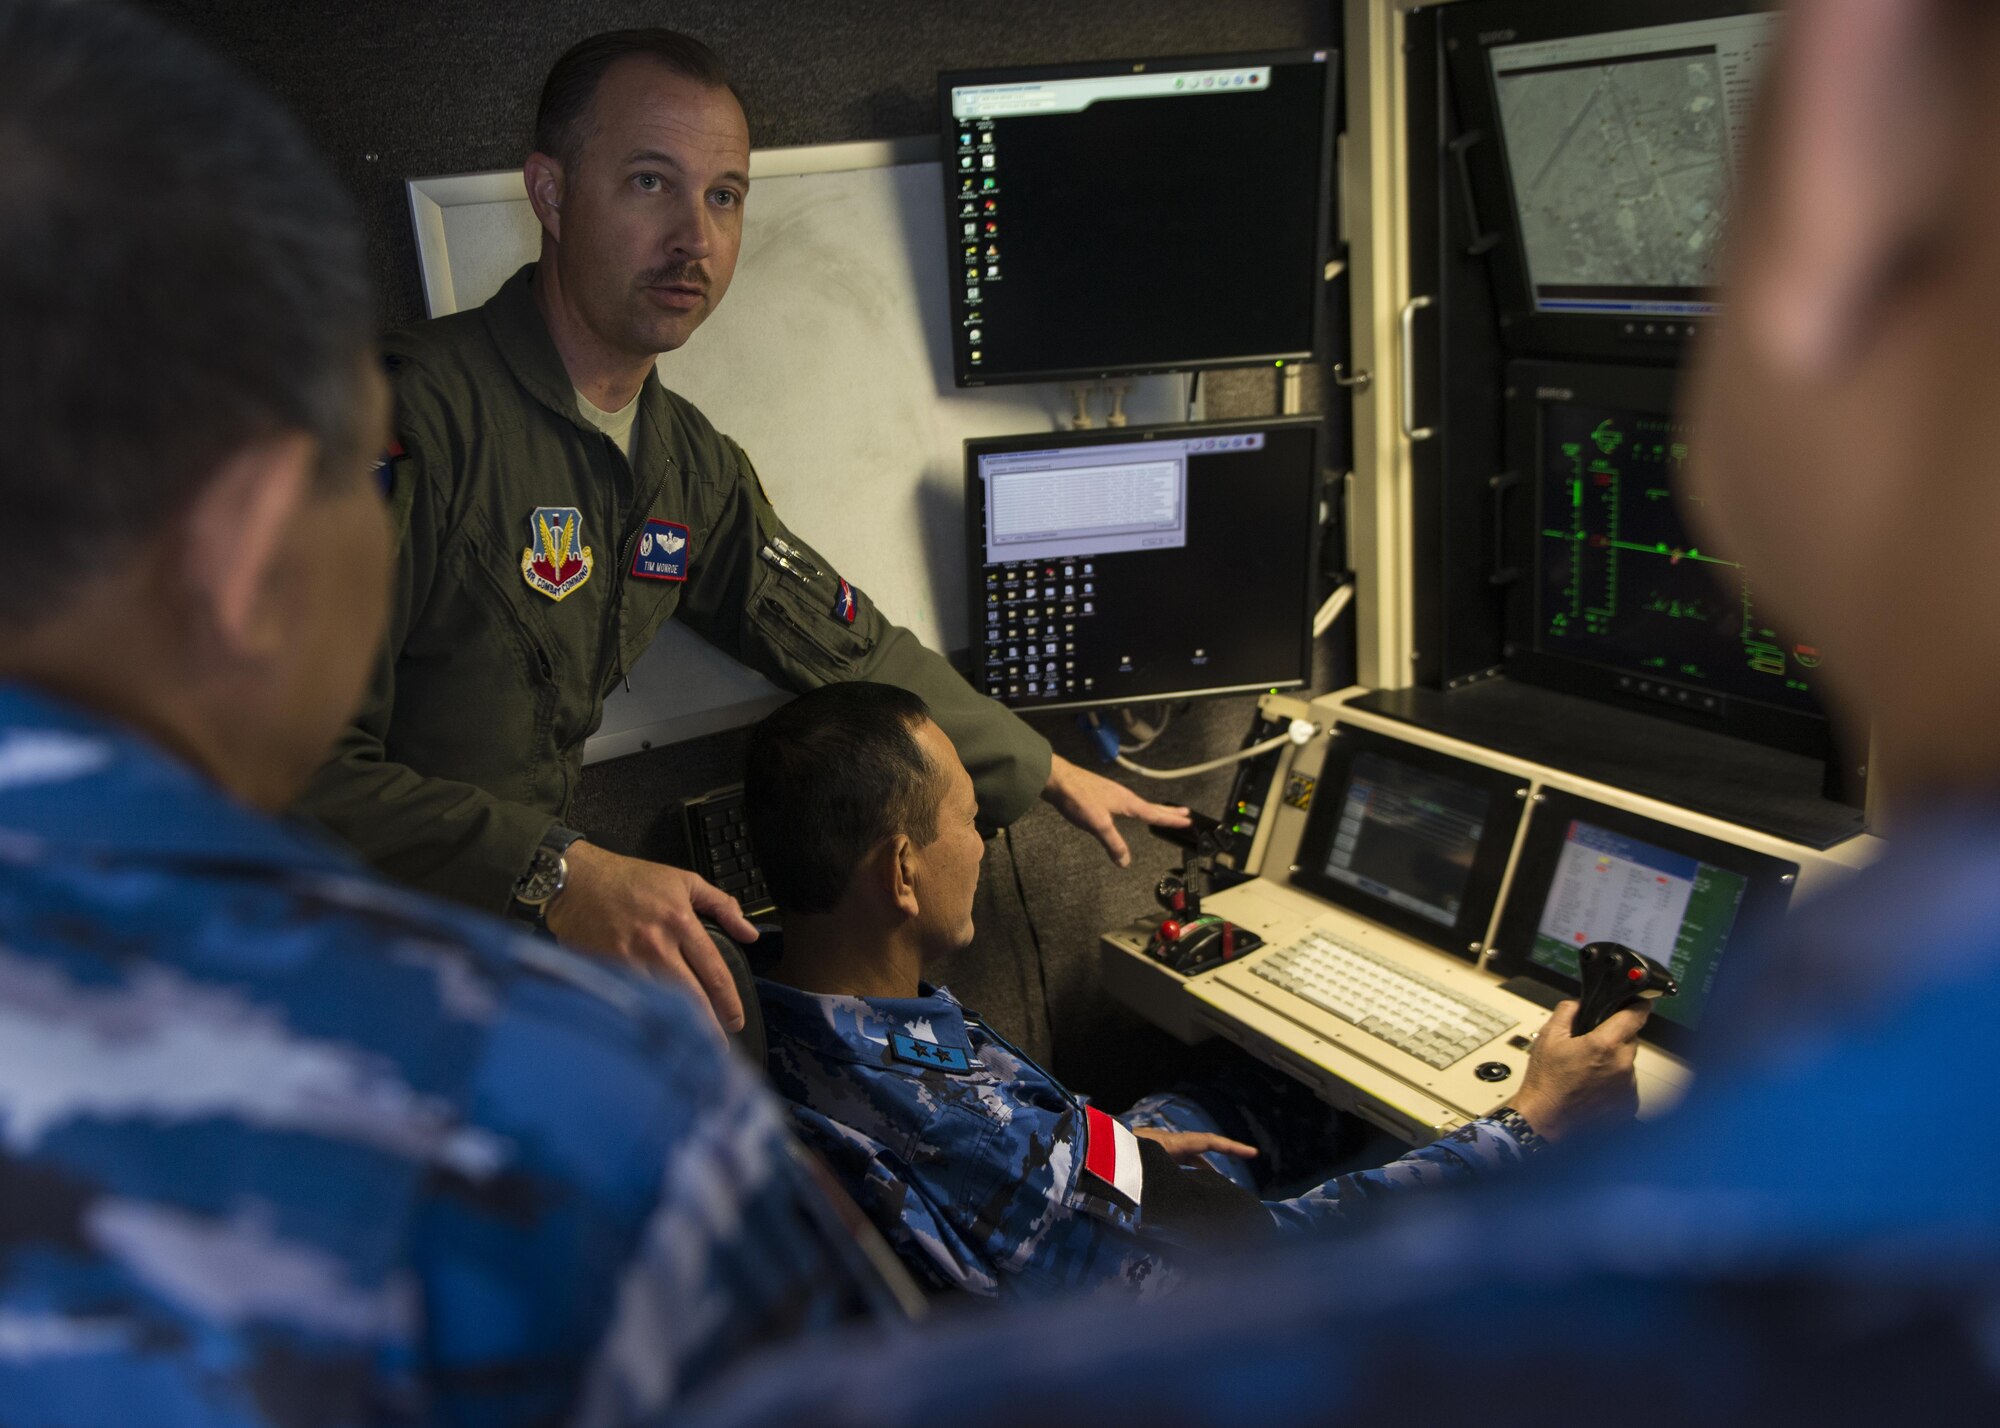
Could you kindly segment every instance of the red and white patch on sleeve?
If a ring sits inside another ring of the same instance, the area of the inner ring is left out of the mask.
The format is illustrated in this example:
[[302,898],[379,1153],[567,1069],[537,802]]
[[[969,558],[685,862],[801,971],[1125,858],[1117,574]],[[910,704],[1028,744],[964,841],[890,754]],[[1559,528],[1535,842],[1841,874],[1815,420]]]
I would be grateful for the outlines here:
[[1086,1140],[1084,1169],[1136,1209],[1141,1204],[1143,1181],[1138,1139],[1130,1129],[1107,1114],[1091,1106],[1085,1106]]

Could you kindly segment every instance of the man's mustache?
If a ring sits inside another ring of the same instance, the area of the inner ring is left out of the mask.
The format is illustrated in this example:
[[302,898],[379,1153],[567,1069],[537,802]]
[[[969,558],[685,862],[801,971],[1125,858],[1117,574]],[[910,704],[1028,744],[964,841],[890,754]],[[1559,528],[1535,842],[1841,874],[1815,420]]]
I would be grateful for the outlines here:
[[711,280],[698,263],[686,263],[649,271],[641,275],[641,285],[650,287],[669,286],[687,286],[696,288],[705,294],[711,286]]

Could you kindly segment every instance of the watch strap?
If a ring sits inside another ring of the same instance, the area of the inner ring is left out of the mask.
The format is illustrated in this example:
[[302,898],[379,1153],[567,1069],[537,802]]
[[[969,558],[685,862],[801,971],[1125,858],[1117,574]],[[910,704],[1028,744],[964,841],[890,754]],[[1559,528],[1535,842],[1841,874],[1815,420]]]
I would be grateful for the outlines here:
[[1510,1106],[1493,1113],[1489,1119],[1513,1137],[1525,1153],[1536,1153],[1546,1148],[1547,1142],[1519,1111]]
[[[545,927],[544,915],[547,904],[561,892],[566,873],[565,859],[568,848],[585,837],[582,833],[560,824],[553,824],[537,845],[529,866],[513,884],[509,910],[513,915],[538,927]],[[557,886],[546,898],[533,902],[525,900],[524,894],[530,881],[553,861],[560,879]]]

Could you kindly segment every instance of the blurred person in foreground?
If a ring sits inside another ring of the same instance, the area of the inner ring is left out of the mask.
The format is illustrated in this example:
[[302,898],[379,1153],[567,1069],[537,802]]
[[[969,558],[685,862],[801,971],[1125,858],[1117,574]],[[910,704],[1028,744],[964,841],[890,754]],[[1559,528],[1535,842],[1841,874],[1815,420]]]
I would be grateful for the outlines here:
[[[1159,1304],[1079,1306],[975,1324],[870,1356],[843,1344],[790,1361],[785,1378],[738,1385],[707,1423],[790,1423],[808,1384],[814,1423],[1084,1424],[1546,1424],[1554,1413],[1635,1425],[2000,1421],[2000,1149],[1991,1129],[1994,1027],[2000,1026],[2000,631],[1989,586],[2000,521],[2000,181],[2000,7],[1968,0],[1811,0],[1790,10],[1732,223],[1723,319],[1700,351],[1688,417],[1699,438],[1696,522],[1753,567],[1786,623],[1823,632],[1849,732],[1869,724],[1894,803],[1887,856],[1848,887],[1798,909],[1719,1011],[1694,1091],[1677,1114],[1560,1156],[1493,1188],[1399,1204],[1346,1244],[1255,1262]],[[1412,1419],[1413,1389],[1449,1382]]]
[[271,817],[303,788],[367,685],[387,606],[393,543],[372,460],[387,440],[388,391],[376,368],[361,236],[349,202],[289,119],[241,78],[176,34],[111,4],[9,0],[0,15],[0,487],[14,530],[0,600],[0,1421],[27,1426],[624,1422],[646,1418],[748,1348],[886,1301],[790,1147],[776,1102],[724,1051],[695,1000],[564,953],[494,919],[392,888],[344,853]]

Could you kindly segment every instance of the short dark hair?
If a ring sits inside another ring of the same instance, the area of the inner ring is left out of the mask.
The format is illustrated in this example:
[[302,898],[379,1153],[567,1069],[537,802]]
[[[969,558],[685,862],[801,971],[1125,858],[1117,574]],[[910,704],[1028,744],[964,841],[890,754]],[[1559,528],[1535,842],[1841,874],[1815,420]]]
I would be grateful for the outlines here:
[[857,864],[870,849],[899,832],[921,847],[935,841],[946,776],[918,743],[914,732],[932,717],[922,698],[902,688],[866,682],[831,684],[798,697],[766,718],[753,732],[747,760],[745,798],[751,841],[773,897],[782,911],[810,914],[831,911],[845,894]]
[[253,441],[300,429],[321,441],[321,473],[361,469],[360,386],[375,330],[362,236],[350,200],[292,120],[269,97],[201,47],[153,20],[105,0],[7,0],[0,20],[0,404],[0,499],[33,533],[10,544],[10,567],[0,587],[0,620],[46,615],[72,586],[175,517],[229,457]]
[[558,159],[566,168],[573,167],[589,135],[586,125],[593,101],[607,71],[620,60],[631,57],[646,57],[678,74],[708,87],[727,90],[742,103],[719,56],[706,45],[690,36],[661,27],[605,32],[580,41],[558,59],[545,80],[537,111],[534,139],[535,150]]

